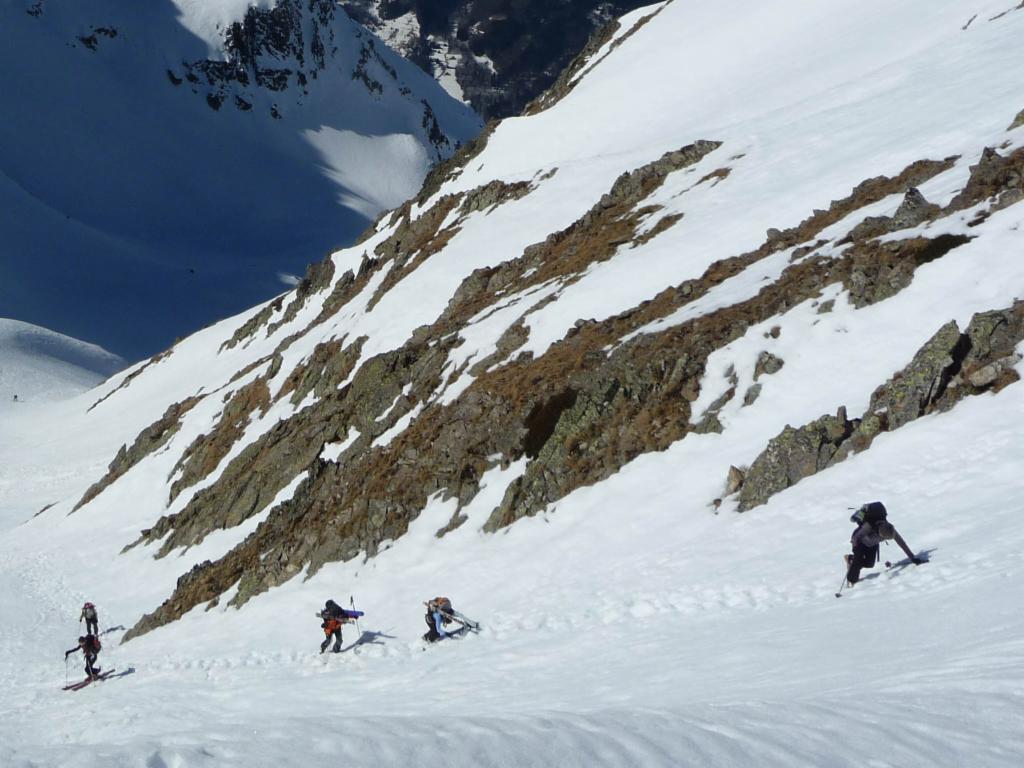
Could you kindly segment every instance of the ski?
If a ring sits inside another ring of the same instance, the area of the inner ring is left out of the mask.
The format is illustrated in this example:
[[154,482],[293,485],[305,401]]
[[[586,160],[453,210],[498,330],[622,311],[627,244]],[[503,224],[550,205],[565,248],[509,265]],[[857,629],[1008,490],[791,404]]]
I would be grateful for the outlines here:
[[62,690],[69,691],[76,691],[84,688],[94,681],[102,681],[106,679],[116,671],[115,669],[110,669],[94,677],[89,677],[82,681],[63,687]]
[[455,612],[451,614],[445,613],[441,613],[444,617],[459,623],[465,628],[474,632],[479,632],[481,628],[480,624],[466,617],[460,613]]

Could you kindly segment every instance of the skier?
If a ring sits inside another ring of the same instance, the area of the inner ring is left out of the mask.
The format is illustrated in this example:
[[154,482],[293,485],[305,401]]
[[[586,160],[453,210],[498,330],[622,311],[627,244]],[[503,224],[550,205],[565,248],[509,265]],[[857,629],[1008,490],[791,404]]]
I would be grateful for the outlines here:
[[331,652],[336,653],[341,651],[342,637],[342,626],[348,619],[348,612],[339,606],[332,600],[327,600],[323,611],[317,614],[323,621],[321,625],[326,637],[320,647],[320,652],[324,654],[333,636],[335,641]]
[[884,540],[894,540],[900,547],[914,565],[920,565],[923,561],[914,554],[892,524],[887,521],[887,512],[882,502],[873,502],[864,505],[855,512],[850,521],[858,525],[851,537],[852,553],[844,556],[847,567],[847,581],[852,587],[860,578],[860,573],[863,568],[873,568],[879,558],[880,543]]
[[78,646],[65,652],[65,660],[72,654],[82,650],[85,660],[85,672],[89,678],[94,678],[98,676],[100,672],[100,668],[95,666],[101,647],[99,637],[89,634],[78,638]]
[[87,635],[99,635],[98,624],[98,615],[95,606],[90,602],[85,602],[80,615],[80,623],[84,620],[86,624]]
[[447,597],[436,597],[424,603],[427,608],[425,621],[429,629],[422,639],[432,643],[445,638],[450,634],[443,628],[451,622],[454,614],[451,602]]

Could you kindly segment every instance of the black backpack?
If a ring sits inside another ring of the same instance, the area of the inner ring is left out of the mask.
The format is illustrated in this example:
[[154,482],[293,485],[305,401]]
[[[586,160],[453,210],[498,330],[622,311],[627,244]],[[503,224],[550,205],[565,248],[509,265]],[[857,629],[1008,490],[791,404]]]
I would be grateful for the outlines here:
[[871,502],[861,506],[851,517],[849,520],[859,526],[866,522],[876,526],[887,519],[887,510],[881,502]]

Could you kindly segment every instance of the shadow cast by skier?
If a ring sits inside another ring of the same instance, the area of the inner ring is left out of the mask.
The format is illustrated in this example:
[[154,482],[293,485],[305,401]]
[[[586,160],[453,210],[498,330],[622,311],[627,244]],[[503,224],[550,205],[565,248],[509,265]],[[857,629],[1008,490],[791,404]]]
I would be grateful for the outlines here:
[[137,670],[133,667],[129,667],[129,668],[111,675],[105,679],[110,680],[120,678],[130,675],[134,674]]
[[395,639],[395,636],[388,635],[382,632],[367,631],[362,632],[361,636],[348,647],[341,649],[342,653],[360,646],[367,645],[387,645],[383,640],[390,639]]
[[[905,558],[901,560],[887,565],[886,570],[890,577],[897,575],[913,563],[910,558]],[[916,555],[921,561],[922,565],[930,562],[930,555],[938,549],[936,548],[919,551]]]
[[109,627],[100,632],[101,636],[109,634],[118,631],[124,631],[127,629],[123,625],[119,625],[114,627]]

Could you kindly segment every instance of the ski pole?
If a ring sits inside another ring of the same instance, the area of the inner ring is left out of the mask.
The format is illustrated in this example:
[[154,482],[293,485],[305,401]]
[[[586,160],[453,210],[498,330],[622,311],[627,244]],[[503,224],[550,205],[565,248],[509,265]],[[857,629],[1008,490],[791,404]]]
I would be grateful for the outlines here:
[[[358,617],[354,617],[357,628],[357,632],[358,632],[361,639],[362,635],[360,625],[359,627]],[[354,603],[354,597],[350,595],[350,606],[354,612],[355,610]]]
[[834,593],[836,598],[840,598],[843,590],[848,582],[847,578],[844,574],[843,580],[838,592]]
[[65,669],[66,673],[65,677],[66,681],[66,685],[69,685],[68,659],[68,658],[69,657],[65,656]]

